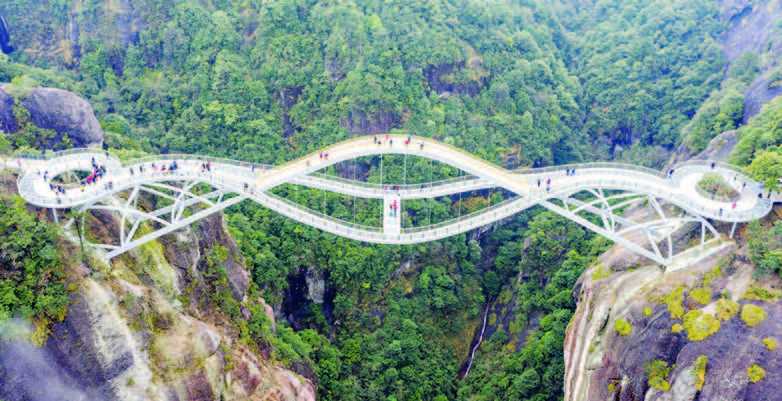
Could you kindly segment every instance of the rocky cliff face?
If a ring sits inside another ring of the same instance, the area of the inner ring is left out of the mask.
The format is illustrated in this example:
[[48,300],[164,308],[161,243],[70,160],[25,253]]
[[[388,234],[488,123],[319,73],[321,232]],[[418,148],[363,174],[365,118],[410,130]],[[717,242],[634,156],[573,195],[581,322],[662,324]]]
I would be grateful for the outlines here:
[[782,94],[782,87],[770,87],[772,73],[780,68],[780,59],[782,55],[782,30],[776,25],[782,16],[782,1],[778,0],[755,1],[749,0],[723,0],[721,4],[723,20],[729,25],[722,39],[723,51],[730,63],[747,53],[757,54],[763,60],[759,76],[753,81],[745,92],[744,122],[759,112],[763,104]]
[[20,99],[16,99],[10,95],[0,85],[0,130],[12,134],[18,131],[22,122],[17,121],[13,108],[17,102],[29,112],[29,118],[31,123],[40,128],[53,130],[58,135],[50,140],[54,143],[59,143],[63,136],[67,136],[72,144],[76,147],[99,146],[103,141],[103,132],[91,106],[85,99],[71,92],[54,88],[35,88]]
[[[568,329],[565,345],[566,374],[565,391],[567,401],[652,401],[738,401],[777,400],[782,390],[782,351],[767,345],[768,338],[778,343],[782,336],[782,303],[774,297],[761,300],[757,295],[760,286],[774,290],[780,286],[779,280],[770,279],[760,283],[753,280],[753,266],[749,263],[744,245],[739,241],[738,248],[728,247],[691,267],[674,272],[664,272],[655,265],[627,270],[610,262],[624,257],[602,258],[602,263],[583,275],[577,288],[578,307]],[[749,325],[742,315],[746,305],[754,305],[763,309],[767,317],[755,326]],[[756,364],[766,370],[765,378],[755,383],[750,380],[747,369]],[[616,248],[609,253],[620,254],[626,252]],[[612,271],[606,278],[605,271]]]
[[[80,266],[67,318],[55,326],[45,346],[37,348],[22,340],[0,341],[0,398],[6,401],[91,400],[123,401],[140,400],[192,401],[201,400],[249,400],[306,401],[315,399],[314,386],[306,379],[269,361],[239,341],[237,330],[209,300],[206,280],[207,256],[218,248],[228,252],[223,264],[234,298],[245,299],[249,277],[233,239],[226,233],[221,215],[216,215],[187,230],[141,247],[107,265],[97,259]],[[274,319],[273,312],[266,306],[267,317]],[[104,228],[92,227],[98,233]],[[10,332],[1,327],[0,332]]]

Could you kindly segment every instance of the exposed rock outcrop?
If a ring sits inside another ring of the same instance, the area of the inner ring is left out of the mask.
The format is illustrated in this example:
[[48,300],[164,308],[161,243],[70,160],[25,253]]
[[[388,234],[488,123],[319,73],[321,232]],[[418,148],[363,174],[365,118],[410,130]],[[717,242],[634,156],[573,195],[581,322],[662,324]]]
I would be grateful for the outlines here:
[[453,79],[454,75],[466,68],[463,64],[459,64],[447,63],[449,64],[431,65],[424,69],[424,75],[430,87],[438,94],[456,94],[474,96],[478,94],[487,81],[486,77],[482,77],[475,79],[457,81]]
[[0,131],[7,133],[15,132],[18,128],[13,111],[14,99],[0,87]]
[[370,114],[360,111],[350,111],[347,118],[342,120],[341,124],[345,128],[352,134],[378,134],[387,132],[399,126],[401,122],[400,116],[391,111],[380,111],[376,113]]
[[317,304],[321,304],[324,302],[325,288],[325,280],[322,272],[315,268],[310,267],[305,274],[305,278],[307,286],[307,297],[313,302]]
[[35,125],[41,128],[51,129],[57,132],[60,136],[67,135],[76,148],[91,145],[100,145],[103,140],[103,132],[89,102],[73,93],[64,90],[53,88],[35,88],[20,102],[30,113],[30,118]]
[[13,109],[15,104],[21,104],[29,113],[29,119],[36,127],[53,130],[57,134],[55,138],[47,138],[42,145],[60,143],[63,137],[68,137],[74,147],[99,146],[103,143],[103,132],[91,106],[85,99],[69,91],[53,88],[34,88],[21,99],[16,99],[0,84],[0,131],[12,134],[18,131],[26,121],[18,121]]
[[[9,401],[53,401],[57,400],[140,401],[145,400],[178,401],[246,400],[315,401],[315,388],[310,381],[289,370],[279,367],[238,340],[236,329],[210,301],[204,261],[219,247],[225,249],[219,262],[228,274],[230,287],[237,299],[245,299],[249,277],[233,240],[225,231],[222,216],[216,215],[177,235],[170,236],[159,242],[152,242],[114,261],[111,266],[91,265],[92,271],[112,272],[80,279],[65,321],[56,325],[44,348],[34,348],[25,342],[0,341],[0,362],[13,360],[13,367],[0,363],[0,398]],[[101,226],[109,222],[97,218],[91,222],[92,235],[106,231]],[[260,299],[266,314],[273,322],[274,312]]]
[[776,68],[780,67],[780,59],[782,55],[782,36],[779,28],[774,26],[782,17],[782,2],[777,0],[763,1],[739,0],[722,0],[721,5],[723,19],[729,26],[721,40],[724,53],[730,64],[747,52],[759,55],[767,54],[761,58],[766,61],[762,68],[761,74],[755,79],[745,91],[744,122],[759,112],[763,104],[782,94],[782,87],[773,88],[769,87],[770,72]]
[[200,248],[206,250],[212,249],[217,245],[225,247],[227,251],[226,259],[222,264],[225,269],[234,297],[241,301],[244,297],[250,282],[250,276],[244,265],[240,252],[236,243],[233,238],[229,235],[225,226],[222,214],[215,214],[201,221],[197,227],[196,237],[198,240]]
[[737,130],[731,130],[722,133],[712,139],[704,150],[695,155],[685,144],[680,145],[669,161],[666,169],[671,167],[677,163],[684,162],[688,160],[710,160],[726,162],[728,161],[732,152],[738,141]]
[[[761,339],[778,336],[782,331],[782,303],[777,301],[763,302],[745,300],[743,296],[752,283],[752,266],[746,263],[743,247],[736,252],[729,247],[687,269],[664,273],[656,265],[615,273],[605,279],[589,271],[582,275],[577,289],[579,304],[567,332],[565,343],[566,376],[565,381],[565,401],[600,401],[609,400],[632,401],[740,401],[775,400],[782,390],[778,377],[782,375],[782,354],[765,347]],[[690,338],[687,329],[675,329],[673,325],[682,324],[682,318],[673,318],[662,298],[679,288],[684,288],[681,303],[684,311],[699,310],[705,313],[715,313],[717,300],[723,295],[742,305],[752,303],[762,306],[768,317],[756,327],[749,327],[738,315],[722,321],[718,331],[700,341]],[[649,383],[649,364],[656,359],[672,367],[667,377],[668,391],[653,389]],[[708,357],[702,389],[696,388],[694,369],[696,359],[702,355]],[[756,363],[766,369],[766,378],[755,385],[749,381],[746,368]],[[712,296],[706,305],[697,304],[691,296],[693,289],[707,286]],[[630,334],[622,335],[614,328],[619,318],[627,321],[632,327]],[[712,277],[706,285],[706,275]]]

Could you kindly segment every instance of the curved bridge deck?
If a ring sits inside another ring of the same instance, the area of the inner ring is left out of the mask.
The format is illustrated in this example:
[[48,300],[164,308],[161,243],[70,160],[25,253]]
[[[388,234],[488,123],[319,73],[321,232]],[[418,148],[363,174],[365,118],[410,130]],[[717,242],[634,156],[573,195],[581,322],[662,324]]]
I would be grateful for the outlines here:
[[[230,160],[189,155],[161,155],[123,162],[97,151],[86,149],[63,152],[46,159],[15,159],[4,161],[7,166],[22,169],[17,185],[20,195],[30,204],[51,209],[80,208],[110,210],[121,214],[121,236],[119,244],[98,244],[112,257],[246,199],[250,199],[292,219],[334,234],[360,241],[387,244],[408,244],[432,241],[468,231],[510,216],[532,206],[541,205],[662,264],[668,264],[673,256],[671,232],[687,222],[697,222],[716,235],[708,220],[735,223],[751,221],[765,216],[772,208],[774,200],[759,196],[760,186],[731,165],[691,162],[676,166],[672,175],[632,165],[617,163],[594,163],[512,171],[500,167],[451,146],[428,138],[389,135],[374,137],[361,137],[336,144],[320,151],[278,166],[258,165]],[[369,227],[345,222],[309,209],[272,194],[271,189],[285,182],[367,199],[383,199],[388,204],[413,199],[425,199],[490,188],[502,188],[516,195],[512,199],[465,216],[429,226],[402,228],[399,222],[401,213],[384,209],[384,227]],[[445,163],[468,173],[468,177],[425,184],[385,186],[327,176],[316,172],[337,163],[359,157],[398,153],[422,157]],[[702,196],[697,189],[697,182],[707,172],[719,173],[741,194],[735,202],[723,202]],[[105,165],[106,173],[99,182],[83,187],[69,187],[61,191],[52,191],[51,178],[75,170],[91,171],[93,164]],[[650,223],[632,222],[615,213],[623,206],[638,200],[648,201],[659,217]],[[171,205],[152,212],[140,210],[136,201],[140,191],[170,198]],[[158,230],[138,238],[133,237],[143,221],[154,222]],[[651,245],[644,248],[626,237],[634,231],[643,232]],[[197,194],[191,189],[198,183],[207,184],[215,190],[208,194]],[[595,199],[586,202],[573,198],[577,193],[591,193]],[[667,254],[655,244],[668,236]],[[662,202],[671,205],[679,211],[677,216],[661,207]],[[188,215],[184,210],[198,204],[202,208]],[[162,171],[160,167],[175,163],[178,169]],[[601,224],[584,217],[584,212],[596,216]],[[117,197],[121,193],[129,194],[123,199]],[[566,172],[575,168],[574,175]]]

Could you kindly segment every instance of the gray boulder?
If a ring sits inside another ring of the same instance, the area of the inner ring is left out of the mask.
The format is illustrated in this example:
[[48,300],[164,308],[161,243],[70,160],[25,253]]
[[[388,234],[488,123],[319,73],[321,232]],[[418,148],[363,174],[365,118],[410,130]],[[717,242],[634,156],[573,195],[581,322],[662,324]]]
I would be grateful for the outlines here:
[[22,104],[30,113],[30,117],[33,123],[40,128],[51,129],[57,132],[58,136],[67,135],[75,147],[83,147],[93,145],[101,145],[103,141],[103,132],[96,118],[92,107],[89,102],[73,93],[64,90],[52,88],[34,88],[26,98],[22,100]]
[[15,132],[18,128],[13,112],[14,99],[1,88],[0,89],[0,131],[7,133]]

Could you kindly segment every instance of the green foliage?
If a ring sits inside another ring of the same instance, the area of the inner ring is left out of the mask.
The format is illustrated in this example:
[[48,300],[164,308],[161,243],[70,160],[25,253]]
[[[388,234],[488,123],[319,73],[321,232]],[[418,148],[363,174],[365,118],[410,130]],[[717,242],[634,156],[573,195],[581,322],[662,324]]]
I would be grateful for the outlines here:
[[729,87],[713,92],[698,110],[693,118],[683,129],[684,141],[690,149],[696,152],[705,149],[711,139],[723,132],[737,128],[742,121],[744,109],[744,97],[741,89],[746,85],[734,84]]
[[751,285],[745,293],[742,298],[744,299],[751,300],[769,302],[773,302],[781,298],[782,298],[782,291],[780,291],[769,289],[755,285]]
[[671,332],[675,334],[681,333],[684,329],[683,325],[679,323],[674,323],[671,328]]
[[770,351],[775,351],[778,347],[778,342],[775,338],[771,337],[767,337],[762,340],[762,341],[765,347]]
[[[564,334],[575,306],[572,300],[571,289],[580,275],[606,246],[604,241],[596,237],[587,241],[585,236],[577,230],[565,229],[563,220],[546,212],[535,217],[526,230],[512,240],[505,240],[495,260],[495,266],[510,277],[515,278],[515,271],[509,267],[517,263],[519,271],[524,272],[525,282],[516,290],[517,316],[528,316],[541,310],[544,314],[538,326],[531,326],[532,331],[520,351],[516,353],[508,353],[504,344],[504,335],[496,334],[482,345],[470,373],[458,390],[458,399],[495,400],[497,394],[505,394],[507,400],[524,399],[556,400],[563,385],[564,364],[560,357],[563,353]],[[544,245],[556,254],[532,252],[522,254],[518,251],[526,242],[526,238],[534,238],[537,244]],[[534,265],[536,269],[546,269],[549,278],[542,289],[536,281],[539,277],[531,270]],[[555,234],[550,238],[544,238],[546,232]],[[570,247],[571,251],[564,251],[563,243]]]
[[751,366],[747,368],[747,377],[751,383],[757,383],[763,380],[766,375],[766,371],[760,366],[756,364],[752,364]]
[[782,177],[782,146],[778,146],[767,150],[761,150],[755,153],[751,163],[746,169],[750,176],[757,181],[763,184],[766,189],[770,191],[780,191],[780,184],[779,182]]
[[767,316],[766,312],[762,307],[752,304],[744,304],[741,310],[741,317],[742,321],[750,327],[754,327],[765,321]]
[[27,75],[18,75],[13,78],[10,83],[4,87],[4,91],[16,99],[20,101],[29,95],[32,89],[40,85],[34,79]]
[[648,385],[653,388],[660,391],[666,392],[670,390],[670,384],[668,380],[668,377],[673,369],[673,366],[669,366],[667,362],[663,360],[655,359],[646,364],[645,369]]
[[[748,226],[748,230],[747,241],[749,249],[749,256],[755,266],[754,276],[761,277],[771,274],[776,274],[782,276],[782,221],[778,221],[770,228],[766,227],[759,221],[753,221]],[[771,294],[768,290],[768,295],[764,298],[769,298]],[[757,286],[757,291],[763,290]]]
[[718,332],[720,328],[720,321],[710,313],[706,313],[700,310],[691,310],[686,313],[683,318],[683,326],[686,331],[690,341],[701,341]]
[[[123,159],[159,151],[199,153],[267,163],[282,162],[361,132],[395,129],[438,138],[508,167],[561,163],[612,156],[657,165],[678,142],[681,129],[703,99],[716,90],[722,74],[722,53],[713,38],[720,34],[719,9],[709,1],[602,2],[595,7],[571,7],[570,3],[500,2],[489,7],[479,2],[327,2],[305,0],[214,2],[139,0],[133,10],[145,29],[126,45],[95,4],[88,2],[74,11],[80,25],[91,29],[72,44],[60,29],[73,19],[68,1],[4,3],[4,15],[23,22],[13,33],[20,50],[10,60],[73,68],[45,70],[0,61],[0,82],[27,76],[44,85],[73,89],[91,100],[106,133],[106,142]],[[537,210],[525,213],[476,242],[460,236],[430,244],[402,247],[364,245],[310,229],[247,201],[228,210],[226,220],[252,274],[253,288],[273,305],[285,305],[297,289],[290,285],[307,269],[316,268],[327,273],[328,298],[323,306],[305,302],[290,313],[302,330],[295,332],[280,321],[276,332],[259,307],[233,299],[226,279],[224,250],[217,248],[207,258],[208,297],[236,323],[246,343],[270,350],[274,358],[288,364],[306,363],[317,371],[319,398],[332,400],[519,399],[554,401],[562,397],[564,333],[575,307],[571,291],[578,278],[608,243],[560,217]],[[382,204],[283,185],[274,193],[341,219],[374,226]],[[409,202],[407,221],[419,225],[446,220],[455,209],[471,211],[504,197],[496,192],[494,197],[477,194],[458,204],[448,199]],[[496,334],[481,346],[470,375],[463,381],[455,379],[485,303],[498,304]],[[420,182],[457,176],[456,170],[424,161],[409,161],[405,174],[387,157],[382,181]],[[735,122],[739,102],[732,92],[715,100],[718,112],[706,119],[706,136]],[[28,126],[10,144],[16,151],[41,146],[31,138],[53,138]],[[381,182],[377,160],[364,159],[354,164],[361,179]],[[752,59],[744,60],[728,73],[737,81],[752,72]],[[667,304],[672,316],[683,317],[683,289]],[[327,171],[333,174],[345,173],[345,165]],[[578,13],[560,22],[558,13]],[[72,51],[77,43],[82,52],[78,61]],[[499,323],[513,321],[509,330]]]
[[615,322],[614,327],[615,331],[621,336],[627,336],[631,334],[633,328],[631,323],[624,319],[617,319]]
[[653,314],[653,310],[651,307],[647,306],[643,308],[643,312],[642,312],[644,317],[649,317]]
[[[769,152],[776,147],[782,144],[782,126],[779,125],[780,118],[782,118],[782,97],[777,97],[764,105],[761,112],[752,118],[747,125],[743,126],[739,131],[739,140],[731,156],[732,162],[741,165],[749,165],[756,157],[758,153],[765,151]],[[762,178],[761,164],[772,166],[777,161],[774,155],[767,155],[755,168],[757,174]]]
[[[610,1],[601,3],[590,13],[591,7],[579,7],[586,16],[577,23],[583,24],[585,32],[578,37],[579,51],[573,58],[578,60],[579,74],[583,79],[587,110],[586,130],[594,137],[605,136],[608,144],[626,144],[630,138],[637,138],[644,144],[672,146],[678,142],[681,128],[697,110],[701,102],[714,90],[721,74],[722,56],[719,46],[713,38],[721,29],[719,10],[711,1],[671,1],[625,2]],[[692,60],[686,69],[677,68],[678,60],[684,58]]]
[[701,391],[705,383],[705,379],[706,371],[708,363],[708,356],[704,355],[701,355],[696,358],[693,369],[693,373],[695,377],[695,386],[696,390]]
[[698,189],[711,198],[722,201],[732,201],[738,199],[740,194],[719,174],[715,173],[707,173],[697,182]]
[[705,273],[703,277],[702,284],[705,288],[711,285],[714,281],[715,280],[721,277],[722,277],[722,270],[720,266],[718,266],[713,269]]
[[67,310],[68,298],[63,261],[58,255],[57,244],[57,232],[54,226],[48,224],[26,210],[24,201],[18,197],[10,199],[0,199],[0,321],[15,317],[35,320],[38,333],[37,343],[42,344],[49,325],[64,319]]

